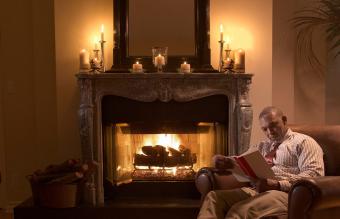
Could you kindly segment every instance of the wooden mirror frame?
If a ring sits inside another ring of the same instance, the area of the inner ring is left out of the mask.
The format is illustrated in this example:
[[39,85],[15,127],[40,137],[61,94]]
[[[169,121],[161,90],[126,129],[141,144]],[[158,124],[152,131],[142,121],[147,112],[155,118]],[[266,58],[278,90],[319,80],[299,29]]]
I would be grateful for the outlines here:
[[[129,21],[129,0],[114,0],[114,31],[115,29],[114,37],[113,60],[113,65],[111,69],[106,72],[129,72],[128,69],[130,69],[137,58],[143,63],[143,68],[147,70],[147,72],[155,72],[156,70],[152,63],[151,52],[150,50],[150,56],[128,56],[129,44],[128,46],[129,38],[129,33],[128,29]],[[210,58],[211,53],[210,48],[210,18],[209,14],[210,8],[210,0],[194,0],[195,14],[195,54],[191,56],[185,56],[187,62],[191,64],[194,72],[218,72],[212,68]],[[183,60],[183,56],[168,56],[168,62],[165,68],[165,72],[176,72]]]

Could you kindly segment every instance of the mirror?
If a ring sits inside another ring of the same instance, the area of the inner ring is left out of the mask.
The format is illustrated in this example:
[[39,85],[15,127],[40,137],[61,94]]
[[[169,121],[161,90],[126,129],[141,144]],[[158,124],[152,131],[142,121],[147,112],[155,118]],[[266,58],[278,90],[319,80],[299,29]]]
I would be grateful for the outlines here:
[[168,46],[168,62],[165,68],[165,72],[176,72],[180,65],[184,60],[190,63],[195,72],[215,72],[210,63],[209,30],[209,0],[142,0],[114,0],[114,54],[113,67],[107,72],[128,72],[128,69],[137,61],[142,63],[147,72],[155,72],[155,68],[152,63],[152,47],[157,46]]
[[[128,33],[129,31],[128,52],[128,56],[149,56],[151,53],[151,49],[153,46],[168,47],[168,55],[173,56],[191,56],[195,55],[195,10],[195,4],[194,0],[173,0],[169,1],[163,0],[129,0],[129,18]],[[162,8],[151,6],[157,6],[162,4]]]

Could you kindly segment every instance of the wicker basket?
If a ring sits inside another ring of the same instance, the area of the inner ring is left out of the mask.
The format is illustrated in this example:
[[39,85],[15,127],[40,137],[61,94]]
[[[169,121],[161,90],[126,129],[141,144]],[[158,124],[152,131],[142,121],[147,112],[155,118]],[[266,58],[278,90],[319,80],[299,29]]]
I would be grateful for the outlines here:
[[32,193],[34,201],[35,204],[39,206],[54,208],[68,208],[75,207],[77,204],[78,200],[77,196],[79,187],[78,184],[41,184],[31,183]]

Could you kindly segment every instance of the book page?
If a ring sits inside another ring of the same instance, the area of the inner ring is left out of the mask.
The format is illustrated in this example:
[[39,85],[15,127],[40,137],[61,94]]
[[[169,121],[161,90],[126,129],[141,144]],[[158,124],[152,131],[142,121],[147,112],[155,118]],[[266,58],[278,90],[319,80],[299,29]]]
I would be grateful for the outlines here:
[[250,181],[250,177],[261,178],[268,178],[275,179],[275,175],[271,168],[267,163],[261,153],[255,148],[254,150],[250,150],[239,156],[232,157],[232,158],[234,162],[234,168],[231,170],[236,179],[241,182],[248,182]]

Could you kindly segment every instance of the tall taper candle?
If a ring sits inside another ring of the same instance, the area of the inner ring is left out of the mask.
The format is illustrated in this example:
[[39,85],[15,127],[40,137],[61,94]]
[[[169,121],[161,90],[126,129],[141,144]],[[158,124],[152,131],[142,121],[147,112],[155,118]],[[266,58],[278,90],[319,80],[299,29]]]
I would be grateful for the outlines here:
[[223,26],[224,25],[220,24],[220,41],[223,41]]
[[101,27],[101,41],[104,41],[104,24],[102,24]]

